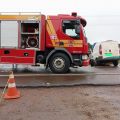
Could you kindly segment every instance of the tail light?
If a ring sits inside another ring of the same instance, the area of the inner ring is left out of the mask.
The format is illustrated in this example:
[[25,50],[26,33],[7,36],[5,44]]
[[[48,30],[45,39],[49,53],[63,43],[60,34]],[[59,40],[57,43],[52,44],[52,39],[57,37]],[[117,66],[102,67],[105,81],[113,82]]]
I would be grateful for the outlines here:
[[100,44],[99,49],[99,54],[102,55],[102,46]]

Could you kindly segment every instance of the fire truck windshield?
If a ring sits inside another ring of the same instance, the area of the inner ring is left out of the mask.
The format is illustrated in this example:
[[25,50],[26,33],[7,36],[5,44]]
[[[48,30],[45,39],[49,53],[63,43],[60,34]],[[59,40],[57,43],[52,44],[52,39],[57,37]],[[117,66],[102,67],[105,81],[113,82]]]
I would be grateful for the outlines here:
[[78,20],[64,20],[63,22],[62,29],[65,34],[75,39],[79,39],[80,37],[80,21]]

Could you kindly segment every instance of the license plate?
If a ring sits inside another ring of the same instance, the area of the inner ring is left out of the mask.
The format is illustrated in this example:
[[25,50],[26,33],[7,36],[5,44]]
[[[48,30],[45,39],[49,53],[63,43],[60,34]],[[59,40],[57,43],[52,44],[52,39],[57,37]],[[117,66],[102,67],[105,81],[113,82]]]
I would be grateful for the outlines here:
[[109,57],[113,56],[112,53],[105,53],[104,55],[107,57]]

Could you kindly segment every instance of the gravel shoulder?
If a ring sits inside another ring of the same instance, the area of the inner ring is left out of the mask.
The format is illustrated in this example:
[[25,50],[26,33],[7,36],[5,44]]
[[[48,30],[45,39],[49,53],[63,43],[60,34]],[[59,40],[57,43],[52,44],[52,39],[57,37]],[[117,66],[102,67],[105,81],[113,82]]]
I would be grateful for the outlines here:
[[[120,109],[120,87],[118,86],[80,86],[80,87],[50,88],[36,88],[32,89],[28,88],[22,88],[20,89],[21,93],[21,98],[12,100],[7,100],[3,101],[0,105],[0,120],[119,120],[120,118],[120,113],[119,115]],[[2,92],[2,89],[0,89],[0,92]]]

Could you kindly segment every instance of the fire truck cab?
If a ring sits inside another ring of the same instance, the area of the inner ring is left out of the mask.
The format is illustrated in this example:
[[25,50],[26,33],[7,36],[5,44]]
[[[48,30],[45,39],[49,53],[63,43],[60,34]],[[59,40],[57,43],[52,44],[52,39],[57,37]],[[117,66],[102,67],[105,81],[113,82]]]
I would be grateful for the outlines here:
[[80,67],[89,65],[88,52],[88,46],[87,39],[84,32],[84,28],[86,25],[86,20],[79,16],[78,17],[76,12],[71,15],[60,14],[56,16],[47,16],[47,19],[45,15],[32,13],[33,14],[18,13],[20,14],[0,14],[0,63],[3,64],[24,64],[33,65],[44,64],[51,69],[52,72],[57,73],[64,73],[68,72],[69,68],[69,67],[80,66]]

